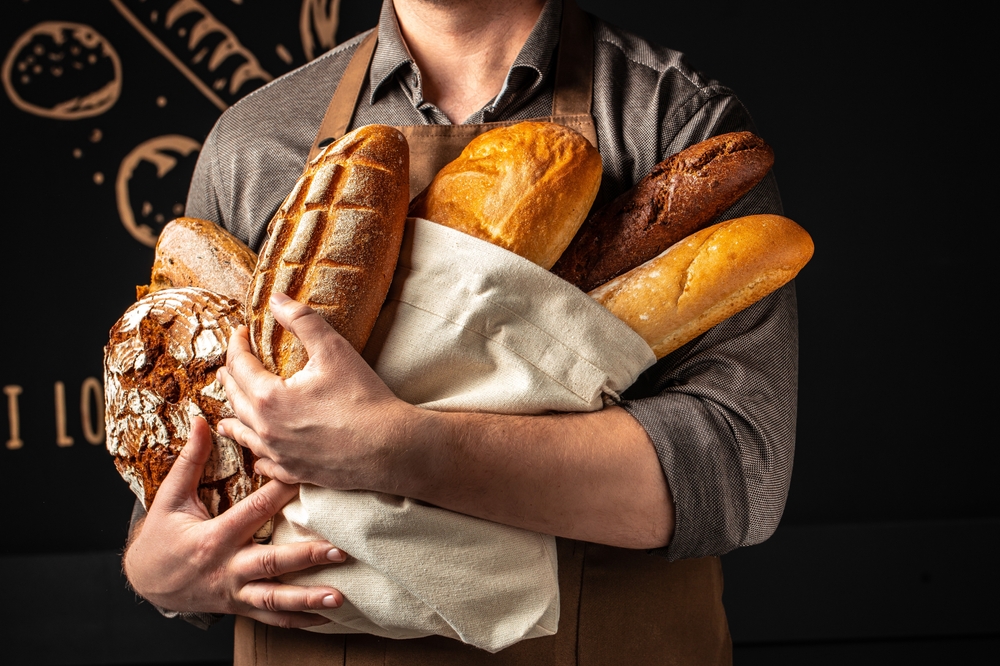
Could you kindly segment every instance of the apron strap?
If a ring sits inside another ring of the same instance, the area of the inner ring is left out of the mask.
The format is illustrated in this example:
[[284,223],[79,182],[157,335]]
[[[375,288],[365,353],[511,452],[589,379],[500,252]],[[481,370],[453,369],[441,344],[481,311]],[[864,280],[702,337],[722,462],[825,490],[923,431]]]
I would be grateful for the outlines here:
[[351,121],[376,48],[378,31],[376,27],[362,40],[349,63],[327,108],[316,138],[311,146],[305,169],[325,146],[346,134]]
[[592,107],[594,44],[592,29],[589,16],[581,11],[574,0],[564,0],[557,60],[555,86],[553,95],[552,116],[590,115]]
[[[593,38],[589,17],[581,11],[574,0],[564,0],[556,67],[555,87],[553,95],[552,118],[557,119],[572,116],[589,116],[591,112],[593,81]],[[326,145],[346,134],[354,114],[376,48],[378,31],[376,27],[362,40],[347,67],[329,104],[309,153],[307,164],[313,160]],[[595,137],[587,136],[596,145]]]

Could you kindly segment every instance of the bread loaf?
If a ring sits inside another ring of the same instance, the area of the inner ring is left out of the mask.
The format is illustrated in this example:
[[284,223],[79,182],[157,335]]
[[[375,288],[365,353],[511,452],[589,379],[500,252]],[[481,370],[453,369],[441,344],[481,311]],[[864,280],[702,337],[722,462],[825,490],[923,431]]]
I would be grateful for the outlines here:
[[459,230],[509,250],[547,269],[553,266],[583,222],[597,194],[602,174],[601,156],[587,139],[572,129],[554,123],[524,122],[489,131],[472,140],[457,158],[442,169],[424,192],[416,197],[410,209],[410,214]]
[[649,344],[657,358],[664,356],[790,281],[813,255],[813,243],[808,233],[793,221],[777,215],[754,215],[728,221],[703,229],[671,247],[655,258],[592,291],[590,295],[633,329]]
[[182,217],[169,222],[158,237],[149,288],[138,287],[138,298],[162,289],[189,286],[204,288],[229,298],[244,300],[257,260],[256,254],[237,238],[215,223],[195,218]]
[[[111,330],[104,358],[107,446],[118,470],[148,510],[166,474],[189,437],[192,416],[204,416],[210,427],[215,445],[199,485],[199,495],[213,517],[219,514],[261,486],[265,479],[254,472],[254,454],[216,432],[217,423],[223,418],[234,416],[215,371],[224,364],[227,343],[234,329],[243,322],[241,303],[203,289],[186,287],[156,291],[133,304]],[[257,536],[266,537],[266,530]]]
[[705,226],[739,199],[764,177],[773,164],[773,151],[763,140],[749,132],[735,132],[714,137],[696,144],[664,160],[635,186],[590,216],[552,270],[557,275],[587,292],[653,257],[670,246]]
[[276,323],[268,307],[269,296],[276,290],[312,307],[359,351],[363,349],[389,288],[398,256],[407,211],[409,172],[409,153],[406,139],[397,130],[385,126],[371,125],[354,130],[329,146],[311,162],[269,224],[269,236],[261,252],[247,300],[247,317],[254,351],[267,369],[287,378],[306,364],[306,352],[296,338]]

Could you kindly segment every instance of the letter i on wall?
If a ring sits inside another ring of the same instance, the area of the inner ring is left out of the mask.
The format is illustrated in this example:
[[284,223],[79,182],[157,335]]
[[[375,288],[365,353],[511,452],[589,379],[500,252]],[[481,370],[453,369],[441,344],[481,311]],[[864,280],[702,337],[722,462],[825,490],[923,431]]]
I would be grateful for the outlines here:
[[23,448],[23,442],[20,438],[19,427],[19,412],[18,397],[22,392],[22,387],[17,385],[7,385],[2,389],[8,398],[9,432],[9,437],[6,443],[6,448],[11,450]]

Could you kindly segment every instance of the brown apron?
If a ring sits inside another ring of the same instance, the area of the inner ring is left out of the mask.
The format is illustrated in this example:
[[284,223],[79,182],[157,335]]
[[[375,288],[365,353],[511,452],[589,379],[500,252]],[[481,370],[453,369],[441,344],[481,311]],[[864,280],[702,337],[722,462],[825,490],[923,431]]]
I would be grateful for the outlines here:
[[[295,665],[382,666],[520,665],[543,666],[662,664],[690,666],[719,666],[732,664],[731,641],[722,601],[722,571],[718,557],[673,562],[638,551],[558,538],[560,601],[559,631],[553,636],[525,640],[494,655],[448,638],[434,636],[419,639],[393,640],[365,634],[324,634],[276,628],[244,617],[236,617],[234,666]],[[596,130],[591,113],[593,74],[593,39],[589,18],[570,0],[565,3],[559,44],[552,115],[535,120],[555,122],[577,130],[597,146]],[[493,128],[512,125],[515,121],[465,125],[428,125],[397,127],[408,139],[410,150],[410,197],[422,192],[442,166],[453,160],[473,138]],[[377,30],[362,41],[347,68],[332,99],[310,151],[310,160],[332,139],[341,138],[348,130],[377,42]]]

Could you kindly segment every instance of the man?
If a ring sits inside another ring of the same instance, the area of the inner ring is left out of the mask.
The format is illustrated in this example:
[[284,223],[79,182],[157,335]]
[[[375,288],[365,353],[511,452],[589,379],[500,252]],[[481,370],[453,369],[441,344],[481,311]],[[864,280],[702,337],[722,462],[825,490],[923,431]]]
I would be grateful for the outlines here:
[[[345,559],[334,543],[253,546],[249,536],[295,494],[300,481],[339,489],[368,489],[412,497],[447,509],[572,540],[564,549],[580,568],[579,607],[558,632],[577,636],[572,658],[627,659],[624,649],[697,663],[726,663],[729,639],[720,605],[721,579],[715,555],[768,538],[778,522],[786,495],[794,437],[797,340],[793,289],[788,285],[651,367],[618,405],[595,413],[527,416],[425,412],[397,400],[357,354],[306,306],[278,297],[270,303],[278,321],[305,342],[311,366],[286,382],[265,373],[250,353],[244,333],[232,339],[226,370],[219,372],[239,419],[226,420],[219,429],[260,455],[259,471],[278,480],[216,520],[208,520],[193,491],[208,451],[207,430],[200,423],[125,555],[125,570],[137,592],[163,608],[184,612],[236,613],[269,625],[304,628],[326,620],[303,611],[339,606],[343,598],[334,588],[300,588],[271,581],[278,574]],[[385,0],[378,30],[378,44],[351,120],[351,128],[375,122],[394,125],[475,124],[548,116],[553,104],[554,68],[564,10],[560,1]],[[257,248],[263,238],[268,217],[297,179],[326,108],[363,36],[254,93],[225,113],[205,145],[190,192],[187,214],[217,221]],[[716,133],[753,128],[747,113],[730,91],[690,70],[677,53],[661,49],[595,20],[592,113],[605,170],[601,198],[605,200],[627,189],[666,156]],[[727,213],[727,217],[782,210],[771,176]],[[624,630],[590,629],[588,592],[599,589],[611,622],[636,614]],[[398,650],[451,649],[424,639],[381,648],[385,655]],[[548,638],[527,640],[509,651],[536,649]],[[466,653],[448,662],[440,654],[436,663],[479,663]],[[670,601],[657,600],[656,585],[670,588]],[[608,576],[587,573],[606,559]],[[656,549],[653,557],[620,549]]]

